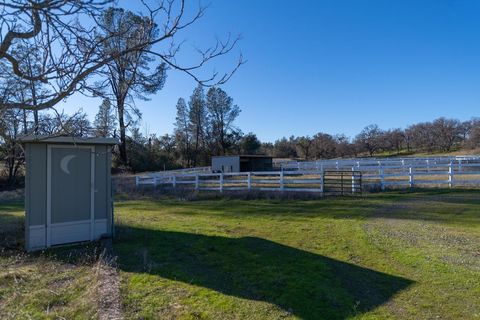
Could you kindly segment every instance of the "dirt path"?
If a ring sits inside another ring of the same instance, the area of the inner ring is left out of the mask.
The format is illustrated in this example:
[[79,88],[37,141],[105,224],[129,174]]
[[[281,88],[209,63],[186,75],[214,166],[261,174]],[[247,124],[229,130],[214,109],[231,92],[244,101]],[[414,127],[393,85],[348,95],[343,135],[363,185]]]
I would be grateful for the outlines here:
[[116,258],[113,253],[111,240],[106,240],[103,244],[104,248],[104,252],[98,264],[97,272],[99,281],[98,288],[98,318],[101,320],[123,320],[122,305],[120,291],[120,276],[117,268],[116,267]]

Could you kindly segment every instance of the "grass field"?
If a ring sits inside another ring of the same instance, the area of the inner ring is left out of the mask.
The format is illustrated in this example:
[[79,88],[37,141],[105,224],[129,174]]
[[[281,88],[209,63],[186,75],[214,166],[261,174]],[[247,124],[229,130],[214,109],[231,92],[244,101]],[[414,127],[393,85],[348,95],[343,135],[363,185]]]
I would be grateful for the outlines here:
[[[362,199],[284,200],[210,200],[183,202],[169,199],[124,201],[116,202],[117,234],[113,246],[117,259],[121,284],[120,291],[125,319],[480,319],[480,195],[479,191],[437,190],[405,193],[395,192],[372,194]],[[97,316],[97,267],[91,251],[97,247],[68,247],[35,254],[20,254],[21,205],[17,203],[0,204],[0,223],[2,234],[2,246],[0,258],[0,318],[88,318]]]

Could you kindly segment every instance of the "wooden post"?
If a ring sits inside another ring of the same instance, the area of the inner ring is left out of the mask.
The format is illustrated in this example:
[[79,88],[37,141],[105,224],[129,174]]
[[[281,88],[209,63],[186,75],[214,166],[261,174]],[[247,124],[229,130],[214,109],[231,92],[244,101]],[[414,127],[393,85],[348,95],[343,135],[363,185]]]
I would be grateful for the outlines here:
[[409,186],[411,189],[414,185],[414,176],[413,171],[411,165],[409,168]]
[[247,175],[247,186],[249,192],[251,189],[251,172],[248,172]]
[[352,167],[351,169],[352,173],[352,195],[355,194],[355,170],[353,166]]
[[382,190],[385,190],[385,184],[384,169],[382,166],[380,170],[381,187]]
[[284,176],[283,172],[280,172],[280,189],[283,193],[284,189]]
[[139,181],[140,177],[138,176],[135,177],[136,184],[136,188],[140,187],[139,186]]
[[199,189],[199,176],[198,172],[195,176],[195,190],[198,191]]
[[223,192],[224,176],[223,173],[220,173],[220,178],[219,182],[220,184],[219,188],[221,193]]
[[449,163],[448,176],[448,182],[449,188],[453,188],[452,187],[454,183],[453,179],[454,173],[453,169],[452,162]]
[[176,177],[174,174],[172,177],[172,185],[173,189],[176,189]]
[[344,190],[343,192],[344,187],[343,189],[344,184],[343,177],[344,179],[343,175],[343,171],[341,171],[341,194],[343,197]]
[[324,179],[325,173],[326,172],[322,171],[320,177],[320,191],[322,197],[324,194]]

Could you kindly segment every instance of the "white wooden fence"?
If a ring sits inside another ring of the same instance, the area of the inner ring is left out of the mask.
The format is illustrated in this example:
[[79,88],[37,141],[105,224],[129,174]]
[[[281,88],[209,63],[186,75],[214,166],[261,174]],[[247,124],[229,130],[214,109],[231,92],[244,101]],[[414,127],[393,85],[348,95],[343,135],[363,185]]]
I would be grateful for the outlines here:
[[398,166],[406,167],[415,166],[426,166],[426,167],[443,164],[447,165],[451,163],[461,165],[465,163],[480,163],[480,156],[477,155],[473,156],[454,156],[432,157],[411,157],[379,158],[364,158],[342,159],[321,160],[313,161],[287,161],[279,164],[282,170],[314,170],[318,171],[327,170],[344,170],[353,167],[373,167],[385,166],[383,167]]
[[[351,177],[352,194],[362,187],[383,189],[390,188],[435,187],[449,187],[460,186],[467,187],[480,187],[480,156],[462,156],[458,157],[394,158],[386,159],[357,159],[325,160],[309,162],[283,162],[280,171],[266,172],[218,173],[209,173],[210,167],[188,169],[181,171],[176,171],[153,173],[142,175],[136,177],[136,187],[147,186],[173,188],[184,188],[198,190],[210,190],[222,192],[226,190],[244,190],[281,191],[325,192],[325,173],[330,171],[345,172],[352,172]],[[361,172],[360,185],[357,176],[353,172]],[[344,182],[342,174],[342,191]]]
[[476,186],[480,186],[480,156],[459,156],[457,157],[394,158],[386,159],[355,159],[327,160],[308,162],[290,162],[282,164],[282,170],[293,172],[300,169],[303,173],[309,170],[317,171],[328,170],[353,170],[362,172],[362,184],[365,186],[377,186],[384,190],[387,187],[432,187],[437,186],[442,187],[465,186],[463,187]]
[[[223,191],[238,190],[284,191],[305,192],[317,192],[322,193],[324,190],[324,176],[323,172],[308,171],[304,173],[299,171],[293,172],[284,172],[280,171],[274,172],[252,172],[230,173],[200,173],[163,176],[157,176],[145,175],[136,177],[136,183],[137,187],[145,186],[164,187],[173,189],[180,188],[199,190]],[[359,181],[348,180],[355,188]]]

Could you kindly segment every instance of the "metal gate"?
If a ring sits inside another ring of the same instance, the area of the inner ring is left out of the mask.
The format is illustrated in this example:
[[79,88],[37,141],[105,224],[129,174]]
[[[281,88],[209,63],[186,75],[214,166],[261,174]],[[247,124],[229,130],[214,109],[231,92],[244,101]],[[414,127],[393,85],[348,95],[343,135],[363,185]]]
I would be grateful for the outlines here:
[[326,195],[337,195],[341,196],[346,195],[362,195],[362,173],[359,171],[348,171],[336,170],[334,171],[323,171],[323,193]]

